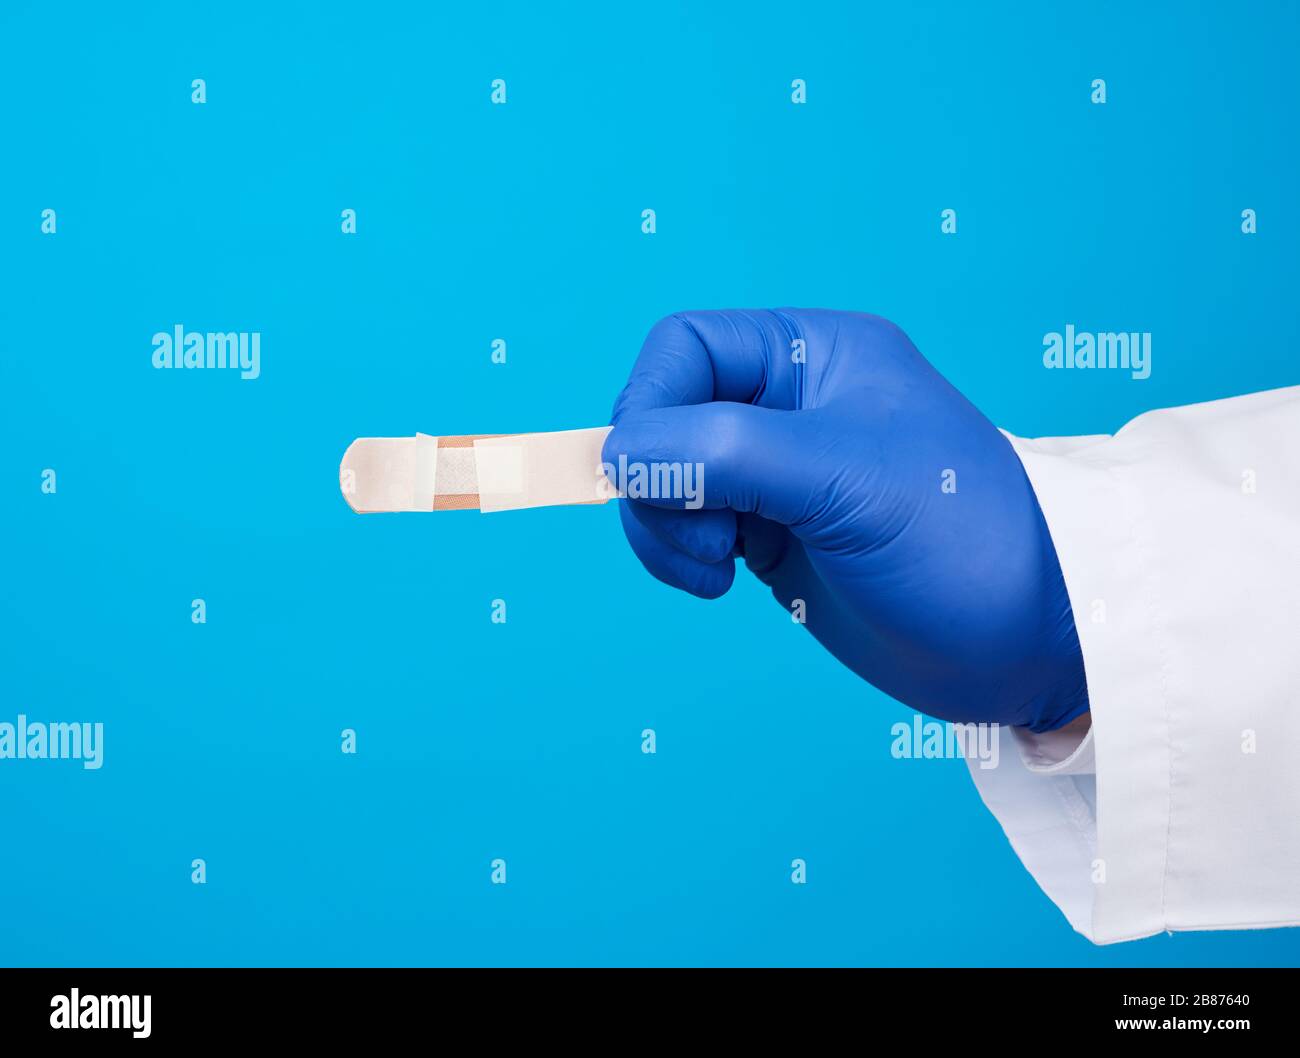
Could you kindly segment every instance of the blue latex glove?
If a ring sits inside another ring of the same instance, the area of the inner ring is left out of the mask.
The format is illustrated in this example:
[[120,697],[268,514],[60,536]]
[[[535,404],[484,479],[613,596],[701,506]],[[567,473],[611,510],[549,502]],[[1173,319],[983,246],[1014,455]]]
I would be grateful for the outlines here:
[[650,573],[666,583],[706,599],[723,595],[733,583],[737,555],[791,613],[801,599],[807,628],[846,666],[904,704],[946,720],[1026,725],[1038,732],[1058,727],[1088,710],[1084,665],[1071,607],[1049,530],[1019,459],[1005,437],[925,360],[899,328],[877,316],[821,310],[683,312],[654,326],[614,409],[605,462],[701,464],[704,508],[686,510],[683,498],[621,500],[622,523],[632,547]]

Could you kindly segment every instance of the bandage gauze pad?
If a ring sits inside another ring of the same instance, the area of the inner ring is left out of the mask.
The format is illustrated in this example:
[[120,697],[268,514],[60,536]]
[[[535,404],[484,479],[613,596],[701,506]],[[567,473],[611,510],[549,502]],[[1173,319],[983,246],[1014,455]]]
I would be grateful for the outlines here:
[[617,494],[602,471],[601,449],[610,427],[543,433],[434,437],[422,434],[400,438],[358,438],[347,448],[340,466],[340,487],[350,507],[359,513],[477,509],[485,513],[552,505],[601,504]]

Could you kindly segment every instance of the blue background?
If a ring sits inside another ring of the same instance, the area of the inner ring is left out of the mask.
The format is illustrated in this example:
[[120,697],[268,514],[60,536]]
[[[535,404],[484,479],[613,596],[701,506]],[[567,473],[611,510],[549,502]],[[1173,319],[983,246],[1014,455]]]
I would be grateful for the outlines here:
[[[615,508],[357,517],[338,495],[337,463],[354,436],[567,429],[603,423],[647,328],[682,308],[798,304],[886,314],[996,423],[1022,435],[1110,431],[1141,411],[1295,383],[1297,8],[1295,4],[675,4],[642,5],[150,5],[116,9],[6,2],[0,24],[0,322],[4,570],[1,719],[104,721],[106,763],[0,761],[0,961],[11,964],[842,963],[895,964],[1296,964],[1300,932],[1178,935],[1098,950],[1076,935],[1020,865],[959,762],[892,760],[889,725],[912,714],[842,669],[744,574],[724,600],[705,604],[652,582],[624,544]],[[1067,325],[1153,332],[1153,376],[1043,370],[1042,335]],[[262,376],[153,370],[151,335],[175,326],[262,332]],[[939,234],[943,208],[958,210],[958,235]],[[508,860],[508,885],[489,884],[494,857]],[[808,885],[790,884],[792,858],[807,859]],[[342,728],[358,730],[358,755],[340,753]],[[357,209],[358,234],[340,234],[341,209]],[[658,755],[639,752],[644,727],[658,730]],[[1241,234],[1242,209],[1258,210],[1259,234]],[[42,209],[57,209],[58,234],[40,234]],[[207,860],[208,884],[190,883],[192,858]],[[793,78],[807,79],[807,105],[790,104]],[[1090,104],[1092,78],[1107,80],[1108,103]],[[207,600],[208,624],[191,623],[191,598]],[[494,597],[508,601],[508,624],[489,622]],[[42,469],[58,471],[58,494],[41,494]],[[488,101],[496,77],[508,81],[507,105]],[[658,211],[658,233],[640,233],[643,208]],[[489,361],[496,337],[509,343],[505,366]]]

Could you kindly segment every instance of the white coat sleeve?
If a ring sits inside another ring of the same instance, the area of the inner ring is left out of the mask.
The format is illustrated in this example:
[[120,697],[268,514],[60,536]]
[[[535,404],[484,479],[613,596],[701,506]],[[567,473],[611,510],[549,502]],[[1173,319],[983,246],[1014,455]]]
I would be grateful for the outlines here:
[[972,778],[1024,864],[1077,930],[1098,944],[1133,939],[1163,931],[1258,928],[1300,924],[1300,386],[1141,415],[1112,436],[1025,440],[1009,436],[1036,491],[1059,557],[1083,650],[1091,715],[1048,737],[1004,727],[996,769],[970,762]]

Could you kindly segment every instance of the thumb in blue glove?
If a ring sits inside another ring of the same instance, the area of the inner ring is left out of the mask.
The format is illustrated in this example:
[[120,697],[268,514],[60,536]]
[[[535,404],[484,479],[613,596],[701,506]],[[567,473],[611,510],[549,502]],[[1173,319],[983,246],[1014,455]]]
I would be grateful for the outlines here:
[[845,665],[900,702],[945,720],[1025,725],[1036,731],[1054,730],[1088,710],[1082,655],[1069,599],[1050,534],[1025,471],[1007,439],[923,358],[899,328],[878,316],[822,310],[687,312],[663,319],[652,329],[614,410],[602,458],[611,466],[699,465],[704,506],[688,510],[685,496],[644,495],[620,502],[623,527],[636,555],[657,579],[705,599],[720,596],[732,585],[738,556],[788,610],[801,606],[807,629]]

